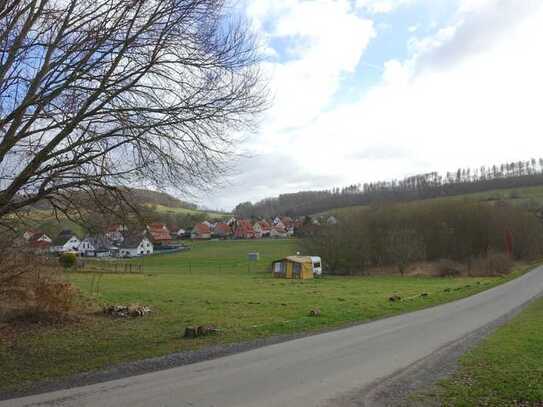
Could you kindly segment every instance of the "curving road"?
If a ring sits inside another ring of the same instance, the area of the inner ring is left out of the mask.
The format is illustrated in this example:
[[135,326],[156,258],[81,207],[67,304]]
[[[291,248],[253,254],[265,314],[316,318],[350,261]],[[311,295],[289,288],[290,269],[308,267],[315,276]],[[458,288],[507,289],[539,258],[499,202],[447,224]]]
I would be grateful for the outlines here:
[[217,359],[109,382],[0,402],[0,406],[99,406],[103,407],[174,406],[214,406],[218,407],[239,406],[323,406],[334,404],[330,400],[364,387],[377,380],[408,366],[426,356],[511,312],[543,292],[543,268],[539,268],[517,279],[466,299],[420,311],[331,332],[294,340]]

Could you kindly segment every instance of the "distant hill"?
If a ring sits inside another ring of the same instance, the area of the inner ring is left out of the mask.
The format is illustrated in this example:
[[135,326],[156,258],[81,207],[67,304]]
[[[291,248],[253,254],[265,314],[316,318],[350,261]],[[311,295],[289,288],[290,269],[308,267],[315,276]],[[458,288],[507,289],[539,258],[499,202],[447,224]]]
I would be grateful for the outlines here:
[[347,187],[316,191],[303,191],[295,193],[282,194],[277,197],[269,198],[254,203],[248,202],[240,203],[234,210],[234,214],[241,217],[267,217],[279,215],[298,216],[313,215],[341,208],[379,205],[400,202],[409,202],[428,199],[451,197],[502,190],[508,190],[543,186],[543,159],[532,159],[527,161],[522,161],[472,169],[461,169],[441,175],[436,172],[417,175],[400,180],[393,180],[353,185]]
[[[543,220],[543,186],[535,186],[533,187],[522,187],[506,189],[499,189],[482,192],[470,193],[445,197],[440,197],[429,199],[429,200],[445,202],[453,201],[482,202],[487,202],[491,204],[502,202],[534,212]],[[344,216],[356,213],[362,210],[368,210],[372,207],[368,205],[360,205],[356,206],[340,207],[313,214],[313,216],[320,216],[327,217],[331,215],[338,216]],[[428,200],[418,200],[401,203],[406,206],[419,204],[420,202]]]
[[[132,203],[145,206],[159,206],[168,208],[183,209],[194,211],[198,210],[197,205],[189,202],[178,199],[169,194],[164,192],[142,189],[131,188],[127,190],[127,193],[130,197]],[[50,209],[49,203],[45,201],[42,201],[32,206],[36,209],[46,210]]]
[[137,203],[144,205],[158,205],[170,208],[181,208],[193,210],[198,210],[197,205],[189,202],[184,201],[174,197],[167,193],[143,189],[130,189],[129,194],[134,198]]

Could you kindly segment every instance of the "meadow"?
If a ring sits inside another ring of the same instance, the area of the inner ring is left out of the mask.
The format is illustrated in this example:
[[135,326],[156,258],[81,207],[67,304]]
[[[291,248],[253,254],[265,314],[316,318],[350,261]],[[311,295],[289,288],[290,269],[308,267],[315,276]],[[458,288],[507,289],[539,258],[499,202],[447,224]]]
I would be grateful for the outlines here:
[[[320,279],[300,281],[274,279],[271,275],[271,261],[297,252],[298,246],[296,239],[253,241],[211,241],[190,243],[192,249],[185,252],[152,256],[132,261],[143,263],[144,273],[137,274],[66,273],[66,277],[81,289],[82,294],[94,304],[96,311],[106,304],[143,304],[151,307],[153,313],[143,318],[115,319],[90,311],[81,316],[80,321],[59,326],[43,326],[0,341],[0,390],[25,388],[35,381],[58,378],[77,373],[101,369],[119,363],[204,347],[212,344],[240,342],[267,336],[319,331],[415,310],[465,297],[501,283],[522,273],[522,267],[507,277],[465,278],[404,277],[396,276],[354,277],[326,276]],[[220,334],[196,339],[182,338],[186,325],[214,324],[221,330]],[[247,254],[252,251],[260,252],[260,261],[248,263]],[[309,311],[315,308],[322,310],[319,317],[309,317]],[[401,302],[390,302],[389,297],[395,294],[403,297]]]

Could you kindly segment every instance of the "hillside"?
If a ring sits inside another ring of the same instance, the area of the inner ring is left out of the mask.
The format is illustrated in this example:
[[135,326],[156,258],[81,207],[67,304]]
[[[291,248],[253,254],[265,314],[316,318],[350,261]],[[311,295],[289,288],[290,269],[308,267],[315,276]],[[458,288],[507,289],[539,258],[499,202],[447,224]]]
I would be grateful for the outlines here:
[[[126,194],[132,203],[139,205],[158,205],[170,208],[182,208],[192,210],[197,210],[197,205],[177,198],[165,192],[156,191],[144,189],[131,188],[126,190]],[[52,209],[47,201],[41,201],[33,206],[34,209],[43,210],[47,210]],[[77,198],[77,193],[75,193],[75,198]]]
[[534,188],[543,187],[543,159],[533,159],[526,161],[522,161],[473,169],[461,169],[441,175],[436,172],[432,172],[408,177],[400,180],[396,179],[363,184],[357,184],[341,188],[333,188],[328,190],[304,191],[293,193],[282,194],[276,197],[264,199],[255,203],[249,202],[243,202],[236,206],[234,213],[239,216],[246,217],[267,217],[279,215],[297,216],[314,215],[339,208],[380,205],[384,204],[450,197],[460,197],[470,194],[497,195],[519,188]]
[[[493,190],[482,192],[465,194],[447,197],[442,197],[430,199],[427,201],[446,201],[457,200],[479,202],[495,202],[499,201],[506,202],[514,206],[519,207],[533,211],[541,211],[543,208],[543,186],[535,187],[524,187],[503,189]],[[357,206],[340,207],[331,209],[314,214],[314,216],[346,215],[355,211],[369,209],[370,205],[355,205]],[[416,205],[419,201],[404,202],[404,205]]]
[[[172,226],[190,227],[195,223],[208,219],[222,219],[230,214],[197,209],[197,205],[181,200],[163,192],[141,189],[132,189],[128,191],[130,201],[140,207],[140,213],[148,223],[159,222]],[[34,206],[25,219],[20,229],[32,228],[42,230],[53,236],[58,234],[62,229],[70,229],[80,236],[84,236],[88,233],[87,229],[94,227],[99,230],[106,226],[107,222],[116,223],[114,218],[107,220],[88,217],[79,221],[73,221],[67,218],[64,214],[58,213],[58,218],[46,202]],[[79,218],[75,215],[74,219]]]
[[130,189],[129,194],[134,198],[137,203],[144,205],[160,205],[164,207],[173,208],[182,208],[192,210],[197,210],[197,205],[189,202],[184,201],[174,197],[168,193],[164,192],[142,189]]

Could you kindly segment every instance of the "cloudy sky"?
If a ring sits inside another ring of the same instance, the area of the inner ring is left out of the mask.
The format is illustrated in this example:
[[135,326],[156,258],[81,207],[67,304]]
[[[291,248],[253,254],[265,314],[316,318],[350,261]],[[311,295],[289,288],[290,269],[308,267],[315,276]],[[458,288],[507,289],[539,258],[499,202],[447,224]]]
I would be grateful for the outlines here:
[[274,105],[262,118],[260,130],[249,137],[242,147],[251,157],[240,160],[224,188],[202,198],[201,203],[208,207],[230,209],[242,200],[254,201],[281,193],[325,188],[401,177],[434,170],[442,172],[468,166],[472,167],[543,156],[543,2],[539,0],[246,0],[240,7],[259,36],[266,59],[263,70],[269,79]]

